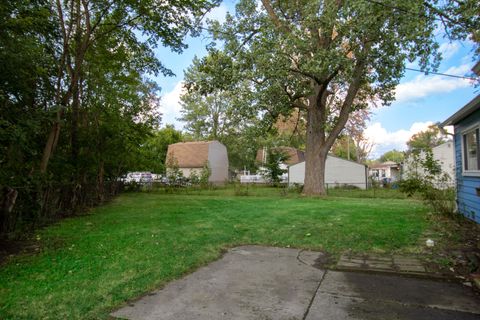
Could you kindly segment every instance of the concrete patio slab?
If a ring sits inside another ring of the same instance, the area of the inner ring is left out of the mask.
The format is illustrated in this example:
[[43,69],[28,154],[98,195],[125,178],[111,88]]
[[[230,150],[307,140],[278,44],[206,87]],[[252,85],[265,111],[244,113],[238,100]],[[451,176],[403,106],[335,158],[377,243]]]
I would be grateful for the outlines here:
[[[173,281],[164,287],[113,313],[113,317],[142,320],[151,319],[207,320],[228,319],[252,319],[271,320],[275,319],[296,320],[345,320],[349,319],[364,320],[396,319],[403,320],[445,320],[449,319],[464,320],[480,319],[480,299],[472,290],[457,283],[434,279],[420,279],[391,274],[380,274],[324,270],[318,269],[326,256],[321,253],[294,249],[253,246],[243,246],[229,250],[221,259],[210,264],[179,280]],[[409,263],[415,266],[415,261]]]
[[174,319],[178,320],[197,319],[283,319],[287,320],[302,319],[317,289],[324,272],[312,266],[321,253],[315,253],[293,249],[252,246],[244,246],[230,250],[223,258],[204,267],[180,280],[168,284],[165,288],[141,299],[132,305],[123,308],[113,313],[112,316],[130,319]]
[[455,282],[441,281],[429,279],[423,279],[406,277],[397,275],[375,274],[351,272],[328,271],[318,291],[318,292],[335,296],[344,296],[362,299],[372,302],[379,301],[432,308],[473,313],[480,319],[480,301],[477,295],[472,291]]
[[426,308],[422,306],[396,303],[387,301],[373,301],[356,297],[333,295],[322,293],[318,293],[314,302],[311,307],[305,320],[356,320],[360,319],[365,320],[384,320],[388,319],[403,320],[453,320],[476,320],[480,319],[480,315],[471,313],[455,311],[446,309]]

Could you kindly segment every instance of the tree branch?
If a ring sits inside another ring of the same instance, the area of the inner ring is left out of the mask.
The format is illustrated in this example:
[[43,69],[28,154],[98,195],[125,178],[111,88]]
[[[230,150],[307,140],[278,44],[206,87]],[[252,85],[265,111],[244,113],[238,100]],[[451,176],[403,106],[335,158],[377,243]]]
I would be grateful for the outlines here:
[[274,11],[271,4],[270,0],[261,0],[263,5],[272,21],[277,28],[282,31],[286,33],[288,33],[291,31],[289,27],[280,20]]
[[365,70],[366,59],[365,56],[370,50],[371,44],[369,41],[364,41],[365,45],[362,51],[362,55],[357,62],[354,69],[353,75],[353,79],[348,89],[347,94],[344,100],[340,110],[339,117],[337,122],[330,133],[325,143],[330,146],[334,143],[336,138],[340,133],[343,129],[349,117],[351,111],[351,107],[361,85],[361,80]]

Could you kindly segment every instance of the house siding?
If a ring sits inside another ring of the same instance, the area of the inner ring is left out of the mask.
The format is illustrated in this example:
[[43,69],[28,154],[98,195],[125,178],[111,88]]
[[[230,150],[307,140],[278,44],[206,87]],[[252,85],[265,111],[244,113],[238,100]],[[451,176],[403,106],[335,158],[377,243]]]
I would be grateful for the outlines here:
[[228,170],[229,164],[227,151],[226,147],[222,144],[216,141],[212,141],[209,145],[208,160],[211,171],[211,175],[209,179],[210,182],[216,184],[223,184],[228,181]]
[[[353,185],[365,190],[367,186],[367,169],[364,165],[329,155],[327,158],[325,166],[325,184],[329,187],[339,185]],[[289,185],[296,183],[299,184],[303,184],[305,175],[305,162],[301,162],[297,164],[291,165],[288,169],[288,173]]]
[[455,157],[456,167],[457,189],[457,203],[459,212],[466,216],[468,218],[480,223],[480,197],[475,189],[480,188],[480,177],[464,175],[463,173],[462,152],[462,132],[470,127],[480,123],[480,109],[479,109],[457,124],[455,126]]

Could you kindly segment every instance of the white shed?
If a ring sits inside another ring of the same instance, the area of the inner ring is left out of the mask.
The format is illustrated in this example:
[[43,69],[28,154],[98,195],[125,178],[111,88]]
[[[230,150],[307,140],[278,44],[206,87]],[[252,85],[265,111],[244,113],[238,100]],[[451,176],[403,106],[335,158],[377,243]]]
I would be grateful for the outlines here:
[[[367,189],[367,173],[368,171],[367,166],[356,162],[340,158],[332,155],[328,155],[325,167],[325,183],[329,187],[347,185],[351,185],[356,186],[362,189]],[[305,162],[301,162],[289,167],[289,185],[296,184],[303,184],[305,175]]]

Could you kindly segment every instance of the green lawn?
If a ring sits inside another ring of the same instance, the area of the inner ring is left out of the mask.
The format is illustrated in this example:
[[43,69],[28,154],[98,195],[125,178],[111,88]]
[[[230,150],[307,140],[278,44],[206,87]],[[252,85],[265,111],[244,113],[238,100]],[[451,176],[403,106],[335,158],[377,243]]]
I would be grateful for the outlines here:
[[106,319],[110,311],[124,303],[187,273],[219,257],[223,248],[244,244],[257,244],[326,250],[335,256],[346,249],[358,252],[417,252],[419,239],[429,228],[426,211],[419,202],[402,199],[347,198],[338,196],[355,193],[337,191],[336,197],[320,198],[306,198],[290,194],[285,196],[277,189],[249,189],[250,196],[235,196],[232,189],[209,191],[183,192],[179,194],[168,194],[160,192],[123,194],[107,205],[92,210],[89,215],[64,220],[37,233],[37,239],[42,249],[38,255],[20,256],[0,267],[0,319]]

